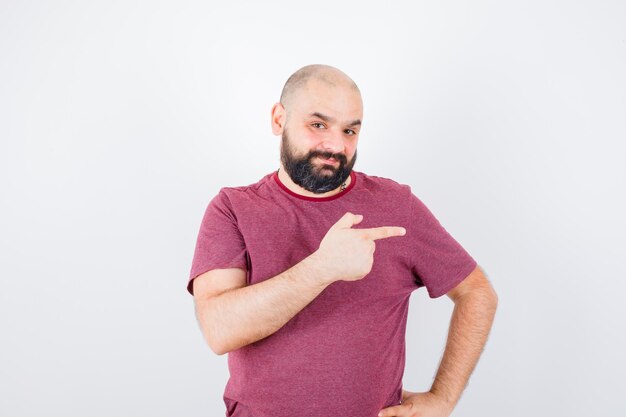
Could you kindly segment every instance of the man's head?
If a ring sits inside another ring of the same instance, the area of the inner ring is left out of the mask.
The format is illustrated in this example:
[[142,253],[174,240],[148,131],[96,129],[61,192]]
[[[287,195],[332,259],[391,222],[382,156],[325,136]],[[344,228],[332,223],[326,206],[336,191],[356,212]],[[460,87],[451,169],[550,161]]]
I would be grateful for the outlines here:
[[314,193],[324,193],[338,188],[348,177],[356,161],[356,150],[363,114],[363,106],[360,92],[356,84],[344,73],[333,67],[325,65],[308,65],[295,72],[287,81],[283,89],[280,100],[272,109],[272,129],[274,134],[282,135],[281,150],[281,165],[295,184]]

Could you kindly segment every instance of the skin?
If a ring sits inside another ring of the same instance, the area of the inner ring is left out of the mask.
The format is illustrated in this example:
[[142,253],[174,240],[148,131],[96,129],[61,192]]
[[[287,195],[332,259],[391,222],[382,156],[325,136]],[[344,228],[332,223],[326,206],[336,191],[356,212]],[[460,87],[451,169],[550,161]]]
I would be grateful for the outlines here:
[[236,268],[210,270],[193,280],[194,298],[197,318],[206,340],[214,352],[220,355],[262,339],[274,333],[307,305],[329,285],[338,280],[354,281],[361,279],[369,273],[372,267],[376,240],[405,235],[405,229],[401,227],[385,227],[352,229],[353,225],[360,223],[364,217],[347,212],[326,233],[317,250],[300,262],[282,273],[253,285],[246,285],[246,274],[242,269]]
[[[324,67],[321,71],[323,77],[310,79],[306,84],[296,91],[291,93],[287,100],[274,104],[271,111],[271,122],[272,132],[276,135],[282,135],[286,128],[292,145],[299,156],[311,150],[343,154],[349,162],[356,152],[361,125],[352,123],[363,119],[363,106],[360,92],[346,75],[336,69]],[[332,196],[342,191],[339,187],[326,193],[316,194],[301,187],[293,182],[280,162],[279,178],[284,185],[292,191],[301,195],[315,198]],[[316,158],[314,162],[321,174],[332,173],[323,166],[328,163]],[[330,118],[326,120],[310,115],[316,112]],[[346,185],[351,184],[349,176]],[[331,166],[337,166],[335,161]]]
[[446,294],[455,304],[451,319],[446,345],[435,379],[429,391],[425,392],[411,392],[403,390],[402,404],[381,410],[379,416],[416,417],[448,417],[456,406],[486,343],[494,318],[497,307],[498,298],[494,290],[481,269],[477,266],[463,281]]
[[[407,233],[403,227],[387,226],[356,229],[351,228],[362,221],[363,216],[347,212],[327,231],[317,250],[297,264],[276,276],[252,285],[246,285],[246,272],[240,268],[215,269],[200,275],[193,282],[194,299],[198,321],[207,342],[213,351],[220,355],[262,339],[274,333],[307,305],[329,285],[338,280],[353,281],[361,279],[369,273],[372,267],[376,240],[401,236]],[[360,94],[348,78],[337,70],[327,69],[321,79],[312,78],[299,89],[290,93],[284,103],[277,103],[272,109],[272,130],[279,135],[288,127],[294,151],[302,156],[312,149],[344,154],[349,161],[354,157],[360,126],[341,127],[363,117]],[[286,174],[281,162],[280,178],[287,187],[298,194],[314,197],[326,197],[341,192],[340,187],[322,194],[315,194],[298,186]],[[333,162],[315,161],[319,171],[331,173]],[[334,119],[332,121],[309,117],[312,110]]]
[[[329,229],[315,252],[283,273],[254,285],[246,286],[246,271],[237,268],[212,270],[195,278],[193,285],[197,318],[208,344],[219,355],[254,342],[270,335],[279,329],[333,282],[340,280],[353,281],[361,279],[371,271],[376,240],[404,235],[405,231],[402,227],[386,226],[367,229],[351,229],[362,220],[364,216],[348,212]],[[452,315],[445,350],[431,389],[426,392],[403,391],[402,404],[381,410],[379,416],[419,417],[448,417],[456,405],[482,352],[492,325],[497,305],[497,295],[478,265],[465,279],[446,295],[456,304]],[[271,109],[271,129],[276,136],[287,130],[291,145],[298,155],[305,155],[310,149],[344,154],[349,162],[353,158],[357,147],[360,125],[351,124],[357,120],[362,121],[363,109],[361,95],[353,81],[338,69],[326,66],[315,66],[315,76],[285,94]],[[282,183],[295,193],[313,198],[328,197],[341,192],[340,187],[322,194],[315,194],[294,183],[284,169],[282,162],[278,175]],[[330,161],[314,160],[318,171],[322,175],[330,174],[334,164]],[[314,111],[327,116],[327,120],[311,115]]]

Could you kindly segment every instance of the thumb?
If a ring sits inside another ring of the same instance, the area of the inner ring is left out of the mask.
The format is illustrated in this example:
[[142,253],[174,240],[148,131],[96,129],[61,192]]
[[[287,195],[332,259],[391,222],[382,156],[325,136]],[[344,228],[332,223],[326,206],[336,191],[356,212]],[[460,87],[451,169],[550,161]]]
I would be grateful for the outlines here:
[[360,215],[356,215],[350,212],[346,212],[331,228],[332,229],[349,228],[361,222],[364,216]]

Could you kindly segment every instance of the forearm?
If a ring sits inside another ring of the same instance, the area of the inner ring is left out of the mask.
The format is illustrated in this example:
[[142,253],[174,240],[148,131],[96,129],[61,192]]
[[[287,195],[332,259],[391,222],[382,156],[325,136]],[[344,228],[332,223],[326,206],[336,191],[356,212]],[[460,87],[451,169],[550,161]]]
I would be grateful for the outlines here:
[[452,409],[457,403],[479,359],[491,329],[497,306],[497,297],[492,289],[485,289],[465,296],[456,301],[450,324],[447,341],[443,356],[436,376],[430,391],[439,396],[449,403]]
[[206,337],[212,349],[218,354],[222,354],[262,339],[274,333],[320,294],[330,284],[320,276],[322,273],[312,255],[287,270],[276,276],[255,284],[228,291],[202,302],[197,308],[197,315]]

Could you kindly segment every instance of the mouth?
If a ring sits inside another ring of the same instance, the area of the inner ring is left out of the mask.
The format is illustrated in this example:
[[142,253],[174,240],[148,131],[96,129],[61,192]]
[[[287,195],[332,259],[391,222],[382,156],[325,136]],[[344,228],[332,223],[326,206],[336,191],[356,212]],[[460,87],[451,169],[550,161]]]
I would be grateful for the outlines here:
[[322,157],[318,157],[319,160],[326,164],[334,165],[339,162],[338,161],[338,160],[334,158],[330,158],[328,159]]

